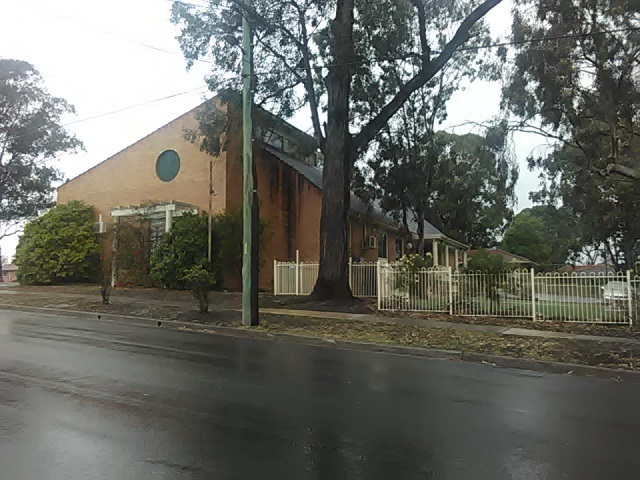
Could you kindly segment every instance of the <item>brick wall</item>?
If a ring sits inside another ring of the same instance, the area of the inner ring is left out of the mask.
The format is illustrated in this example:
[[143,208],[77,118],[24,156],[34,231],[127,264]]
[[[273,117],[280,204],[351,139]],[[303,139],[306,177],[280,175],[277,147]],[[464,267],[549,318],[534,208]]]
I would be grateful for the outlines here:
[[[150,202],[156,203],[160,202],[177,201],[194,205],[203,210],[208,210],[209,164],[212,157],[200,151],[197,145],[192,144],[183,138],[184,129],[198,127],[193,111],[178,118],[67,183],[58,188],[58,203],[64,204],[71,200],[82,200],[96,207],[96,215],[102,214],[104,222],[111,223],[111,208],[121,206],[135,206]],[[213,187],[216,194],[212,200],[214,213],[225,209],[226,189],[225,174],[226,154],[222,153],[220,157],[214,158]],[[155,166],[158,155],[168,149],[174,150],[179,154],[181,162],[179,172],[175,179],[169,182],[163,182],[156,174]]]
[[[96,216],[102,214],[104,223],[112,223],[111,209],[120,206],[137,206],[142,204],[175,201],[191,204],[204,211],[208,210],[209,164],[212,157],[200,151],[198,146],[184,139],[184,130],[198,127],[193,110],[171,122],[89,170],[58,189],[58,203],[66,203],[71,200],[82,200],[96,207]],[[259,282],[260,288],[269,290],[273,288],[273,260],[294,260],[298,249],[300,261],[317,261],[319,257],[319,230],[322,198],[320,190],[295,170],[264,150],[256,149],[254,157],[256,165],[260,216],[267,224],[265,233],[266,245],[263,251]],[[242,207],[242,140],[241,129],[237,123],[230,128],[226,152],[213,159],[213,213],[238,210]],[[361,249],[365,227],[368,235],[376,235],[385,228],[366,226],[363,220],[353,219],[351,227],[351,255],[366,261],[375,261],[378,257],[378,249]],[[181,160],[180,170],[174,181],[162,182],[156,174],[155,166],[158,155],[168,149],[176,150]],[[237,273],[231,272],[224,277],[226,288],[239,288],[242,282]],[[388,231],[388,244],[389,260],[394,260],[395,236]]]

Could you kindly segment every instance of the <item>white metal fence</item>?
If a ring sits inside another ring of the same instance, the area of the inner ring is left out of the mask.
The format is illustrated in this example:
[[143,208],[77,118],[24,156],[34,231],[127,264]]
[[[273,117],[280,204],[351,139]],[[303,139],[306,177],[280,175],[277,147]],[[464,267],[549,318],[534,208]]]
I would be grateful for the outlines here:
[[[318,262],[282,262],[274,261],[274,295],[309,295],[312,291],[318,277],[319,267]],[[378,262],[365,262],[353,263],[349,262],[349,271],[350,285],[354,296],[374,298],[378,296],[377,287]]]
[[[537,273],[532,270],[513,270],[496,273],[476,272],[454,272],[450,267],[443,267],[410,271],[401,263],[365,262],[349,264],[350,285],[354,296],[377,298],[379,310],[426,312],[438,312],[464,316],[486,316],[531,318],[535,320],[557,320],[561,321],[618,324],[632,324],[640,321],[640,277],[629,272],[604,275],[584,275],[549,273]],[[312,291],[318,276],[318,263],[292,262],[276,262],[274,264],[274,294],[279,295],[308,295]]]
[[533,303],[533,272],[525,269],[501,272],[497,273],[473,272],[463,273],[457,272],[451,273],[454,292],[451,305],[451,313],[457,315],[516,317],[532,317],[534,308]]
[[496,273],[476,272],[454,272],[450,269],[425,269],[408,274],[400,264],[381,265],[380,281],[382,285],[378,302],[380,310],[400,310],[430,312],[446,312],[453,315],[470,316],[488,316],[530,318],[537,320],[618,324],[630,324],[640,321],[640,277],[632,276],[631,272],[606,275],[586,275],[537,273],[532,270],[513,270]]

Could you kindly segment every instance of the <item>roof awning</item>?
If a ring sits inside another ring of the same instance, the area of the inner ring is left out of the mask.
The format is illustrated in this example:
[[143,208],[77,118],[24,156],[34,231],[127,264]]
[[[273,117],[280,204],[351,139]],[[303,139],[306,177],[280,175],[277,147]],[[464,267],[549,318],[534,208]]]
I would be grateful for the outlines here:
[[166,233],[172,228],[172,218],[181,216],[186,213],[192,213],[197,214],[200,210],[196,207],[185,202],[171,202],[138,206],[118,207],[112,209],[111,216],[117,219],[129,217],[138,217],[142,219],[153,220],[164,220],[164,227]]
[[139,216],[147,218],[165,218],[168,212],[172,212],[170,216],[179,216],[187,212],[195,213],[197,214],[199,210],[196,206],[182,202],[170,201],[170,202],[145,205],[121,207],[116,207],[111,209],[111,217],[122,217]]

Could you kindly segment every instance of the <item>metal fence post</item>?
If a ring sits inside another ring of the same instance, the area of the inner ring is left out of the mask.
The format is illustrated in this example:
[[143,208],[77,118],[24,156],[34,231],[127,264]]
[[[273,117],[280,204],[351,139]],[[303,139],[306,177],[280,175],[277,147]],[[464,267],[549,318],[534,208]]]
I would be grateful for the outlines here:
[[382,293],[381,275],[380,264],[379,259],[376,263],[376,267],[377,287],[376,291],[377,289],[378,310],[380,310],[381,306],[381,291]]
[[299,250],[296,250],[296,259],[295,280],[295,295],[297,296],[299,295],[300,285],[300,275],[299,254]]
[[531,269],[531,283],[532,305],[532,319],[535,323],[536,319],[536,314],[535,293],[535,271],[533,267]]
[[349,272],[349,285],[353,292],[353,284],[354,286],[352,271],[352,258],[350,255],[348,264]]
[[273,261],[274,269],[273,268],[274,276],[274,295],[278,295],[278,284],[277,279],[278,281],[278,274],[277,261],[274,257],[274,263]]
[[633,306],[632,299],[631,276],[631,270],[627,270],[626,277],[627,275],[627,289],[628,305],[629,321],[629,325],[632,326],[633,324]]
[[449,281],[449,314],[453,316],[453,292],[452,271],[452,267],[450,266],[448,267]]

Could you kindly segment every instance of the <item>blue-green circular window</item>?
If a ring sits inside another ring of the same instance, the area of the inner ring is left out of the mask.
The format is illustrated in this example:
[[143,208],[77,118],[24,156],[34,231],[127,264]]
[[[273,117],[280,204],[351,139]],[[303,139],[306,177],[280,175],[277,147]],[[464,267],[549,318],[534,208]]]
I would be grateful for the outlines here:
[[156,172],[159,178],[164,182],[168,182],[174,179],[177,175],[180,169],[180,156],[173,150],[166,150],[159,155],[156,162]]

